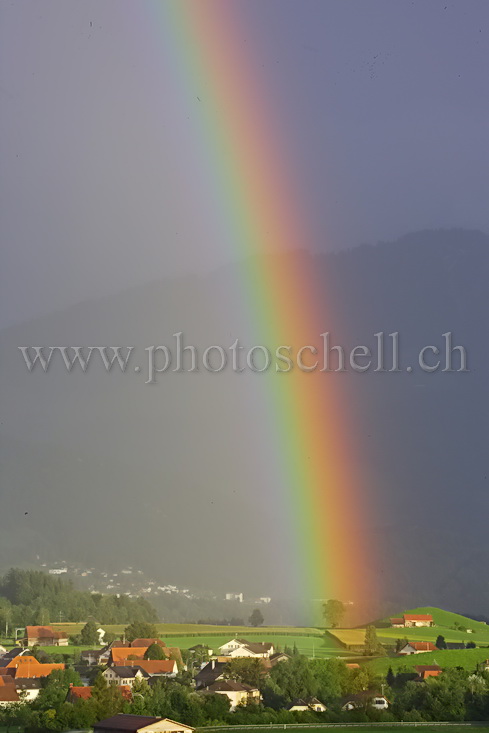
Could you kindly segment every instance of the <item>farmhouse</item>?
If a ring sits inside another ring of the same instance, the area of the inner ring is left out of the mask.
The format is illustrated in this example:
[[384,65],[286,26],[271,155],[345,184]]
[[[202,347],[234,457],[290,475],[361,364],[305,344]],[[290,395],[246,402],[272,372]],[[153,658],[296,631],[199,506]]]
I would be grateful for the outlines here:
[[247,640],[235,638],[220,647],[219,646],[220,656],[223,657],[235,658],[239,657],[268,658],[274,654],[274,648],[272,643],[256,643],[248,642]]
[[26,632],[23,640],[24,646],[31,647],[35,645],[48,646],[68,646],[68,637],[62,632],[55,631],[49,626],[26,626]]
[[405,646],[400,649],[399,654],[402,655],[407,655],[416,654],[433,651],[437,651],[437,647],[431,642],[427,641],[419,641],[417,642],[408,642]]
[[414,668],[418,675],[418,679],[421,681],[425,680],[429,677],[437,677],[442,673],[442,669],[437,665],[416,665]]
[[172,720],[167,718],[133,715],[120,714],[101,721],[94,725],[94,733],[192,733],[195,729],[187,725]]
[[390,618],[391,627],[396,628],[431,627],[435,625],[431,614],[405,614],[401,617]]
[[238,705],[253,702],[259,703],[261,698],[258,688],[252,687],[243,683],[228,679],[222,679],[215,682],[202,691],[202,694],[216,694],[225,695],[230,701],[231,705],[230,710],[234,711]]

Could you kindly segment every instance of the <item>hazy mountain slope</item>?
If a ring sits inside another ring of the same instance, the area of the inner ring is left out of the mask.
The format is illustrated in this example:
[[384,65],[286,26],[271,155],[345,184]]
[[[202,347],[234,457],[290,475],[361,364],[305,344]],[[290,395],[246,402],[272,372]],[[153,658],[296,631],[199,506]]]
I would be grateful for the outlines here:
[[[288,594],[288,572],[281,555],[288,538],[278,486],[272,485],[268,435],[274,426],[263,423],[267,378],[254,374],[163,374],[155,385],[144,385],[145,346],[172,342],[172,333],[183,330],[186,341],[202,348],[211,344],[257,343],[259,329],[250,320],[240,265],[221,269],[208,277],[158,281],[99,301],[87,302],[2,332],[2,439],[0,541],[2,565],[30,559],[36,552],[119,565],[130,560],[170,582],[264,594]],[[324,330],[330,330],[332,302],[338,343],[375,345],[374,332],[400,332],[402,364],[414,364],[419,347],[442,343],[441,334],[450,330],[469,355],[470,374],[381,373],[326,375],[332,379],[346,379],[356,419],[351,424],[352,460],[361,461],[370,510],[364,521],[372,542],[378,547],[386,598],[393,607],[432,604],[487,614],[489,606],[489,550],[487,541],[489,404],[486,378],[489,352],[484,322],[488,311],[489,236],[464,230],[444,232],[419,232],[392,243],[361,247],[342,254],[314,256],[314,266],[324,287]],[[99,366],[67,374],[59,364],[47,373],[28,373],[16,347],[29,344],[134,345],[139,349],[133,362],[144,371],[106,374]]]

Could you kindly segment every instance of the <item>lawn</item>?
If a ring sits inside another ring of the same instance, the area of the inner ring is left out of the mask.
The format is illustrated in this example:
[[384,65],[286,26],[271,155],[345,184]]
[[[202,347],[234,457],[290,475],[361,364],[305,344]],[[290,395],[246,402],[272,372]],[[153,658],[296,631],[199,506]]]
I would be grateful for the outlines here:
[[466,649],[464,650],[443,650],[399,657],[386,657],[378,658],[368,662],[369,666],[374,668],[379,674],[386,674],[391,665],[394,672],[398,671],[402,668],[410,669],[417,665],[432,665],[436,664],[443,668],[448,668],[460,666],[469,671],[475,670],[477,664],[482,661],[489,658],[489,649]]

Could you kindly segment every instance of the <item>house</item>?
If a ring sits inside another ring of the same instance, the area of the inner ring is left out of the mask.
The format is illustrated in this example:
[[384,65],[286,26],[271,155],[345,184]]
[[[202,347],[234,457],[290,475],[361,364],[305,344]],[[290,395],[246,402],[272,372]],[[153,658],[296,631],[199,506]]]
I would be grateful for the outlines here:
[[110,649],[108,664],[111,665],[126,665],[135,660],[144,660],[148,647],[144,646],[140,647],[121,647],[117,646]]
[[12,659],[25,654],[29,654],[29,650],[21,647],[14,647],[14,648],[5,653],[0,659],[0,668],[6,667]]
[[484,672],[489,672],[489,659],[486,659],[479,663],[478,668],[479,671]]
[[360,665],[357,663],[346,663],[346,667],[349,669],[360,669]]
[[269,662],[271,667],[272,667],[281,662],[288,661],[292,658],[289,655],[283,652],[276,652],[272,654],[271,654],[268,659]]
[[437,665],[416,665],[414,668],[418,675],[418,680],[424,680],[430,677],[437,677],[442,673],[442,669]]
[[221,662],[214,660],[212,660],[204,665],[194,678],[195,684],[197,690],[211,685],[218,680],[222,678],[224,672],[227,665],[227,662]]
[[328,708],[320,701],[314,697],[310,697],[302,699],[297,699],[291,702],[286,708],[289,711],[305,712],[310,711],[321,712],[325,712]]
[[[91,686],[75,686],[71,684],[67,696],[67,702],[74,703],[78,700],[86,700],[91,699],[93,687]],[[123,698],[129,702],[132,701],[132,694],[131,687],[127,685],[121,685],[117,687],[120,691]]]
[[35,645],[48,646],[68,646],[68,638],[66,634],[62,632],[55,631],[49,626],[26,626],[26,633],[23,640],[24,646],[31,647]]
[[437,651],[437,647],[431,642],[425,641],[419,641],[417,642],[408,642],[405,646],[400,649],[399,654],[402,655],[407,655],[416,654],[433,651]]
[[397,618],[391,618],[390,621],[392,627],[397,628],[403,628],[405,625],[404,619],[403,617],[399,617]]
[[137,661],[134,666],[138,669],[141,670],[151,677],[157,676],[174,677],[178,674],[178,666],[176,660],[167,659],[163,660],[145,660]]
[[431,614],[405,614],[401,617],[391,618],[390,621],[392,627],[397,628],[429,627],[434,626],[433,618]]
[[20,703],[20,697],[17,691],[15,684],[2,682],[0,678],[0,707],[6,707],[16,703]]
[[3,655],[7,653],[7,652],[6,648],[1,645],[0,646],[0,658],[4,656]]
[[18,693],[22,695],[22,700],[26,702],[31,702],[37,698],[42,688],[42,681],[40,677],[23,678],[15,677],[14,683]]
[[133,715],[128,715],[120,713],[112,717],[94,724],[94,733],[192,733],[195,729],[187,725],[172,720],[167,718]]
[[9,661],[5,669],[11,670],[7,673],[12,675],[16,678],[39,678],[48,676],[53,671],[58,669],[63,670],[65,669],[65,664],[61,663],[51,664],[45,664],[41,663],[34,657],[30,655],[20,655]]
[[153,644],[157,644],[162,647],[166,647],[167,646],[165,642],[157,638],[139,638],[130,643],[130,647],[146,647],[146,649]]
[[132,688],[135,680],[149,677],[148,673],[143,673],[140,669],[130,666],[112,666],[103,671],[103,676],[109,684],[113,684],[121,686],[128,686]]
[[378,710],[384,710],[388,709],[390,702],[384,695],[378,694],[370,690],[366,690],[359,693],[353,694],[345,697],[340,700],[341,711],[348,711],[369,706],[370,706]]
[[214,651],[205,645],[201,644],[198,644],[194,646],[189,648],[188,651],[197,654],[208,654],[210,657]]
[[247,640],[234,638],[219,648],[220,656],[232,658],[246,657],[257,658],[269,658],[274,652],[273,644],[269,643],[256,643],[248,642]]
[[85,663],[89,666],[93,666],[105,664],[109,661],[110,649],[104,648],[105,649],[86,650],[82,651],[80,655],[81,661]]
[[241,704],[245,705],[252,701],[259,703],[261,698],[259,690],[246,684],[232,680],[222,679],[215,682],[202,691],[202,694],[218,694],[227,696],[231,703],[230,710],[233,711]]
[[466,648],[466,646],[464,642],[446,642],[446,649],[449,650],[461,650]]

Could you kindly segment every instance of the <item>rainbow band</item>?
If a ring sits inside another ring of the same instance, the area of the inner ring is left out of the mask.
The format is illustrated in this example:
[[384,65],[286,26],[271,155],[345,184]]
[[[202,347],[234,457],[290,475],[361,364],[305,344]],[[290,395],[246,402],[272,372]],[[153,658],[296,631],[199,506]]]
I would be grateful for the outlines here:
[[[249,307],[263,343],[274,349],[277,344],[290,344],[296,348],[306,343],[317,343],[321,332],[333,329],[330,317],[332,307],[326,309],[307,256],[295,257],[289,254],[312,242],[306,218],[299,210],[299,197],[290,184],[292,180],[274,111],[267,108],[267,94],[260,88],[259,75],[242,49],[243,19],[238,17],[239,3],[228,0],[164,0],[154,4],[181,81],[196,97],[201,93],[202,145],[210,177],[214,179],[222,216],[226,218],[230,240],[243,261],[243,274]],[[341,378],[318,372],[305,373],[295,369],[287,374],[274,374],[266,378],[271,410],[270,437],[270,458],[277,461],[283,501],[289,510],[292,574],[297,590],[304,598],[338,598],[362,604],[374,590],[372,577],[374,565],[362,528],[364,492],[349,437],[348,399],[337,388]],[[263,258],[270,250],[281,254]],[[324,311],[328,314],[328,325],[323,319]]]

